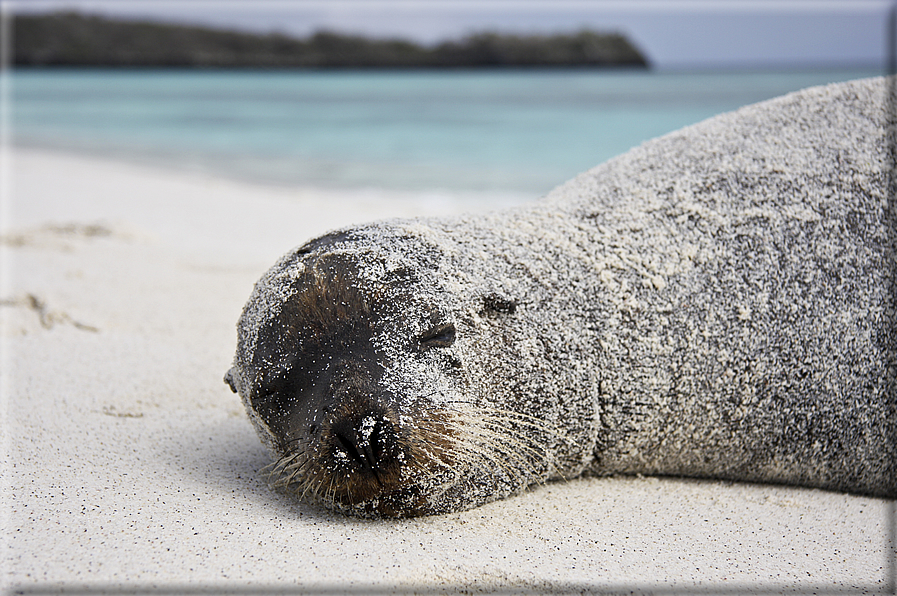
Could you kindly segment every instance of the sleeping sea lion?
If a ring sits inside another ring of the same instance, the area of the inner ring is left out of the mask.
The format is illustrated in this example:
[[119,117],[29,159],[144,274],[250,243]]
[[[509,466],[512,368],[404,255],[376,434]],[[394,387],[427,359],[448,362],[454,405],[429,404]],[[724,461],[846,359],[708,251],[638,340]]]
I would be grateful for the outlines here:
[[805,486],[890,498],[897,498],[897,374],[895,318],[897,268],[892,142],[885,78],[812,88],[725,114],[649,142],[562,185],[541,200],[519,208],[477,216],[399,220],[354,227],[326,234],[288,253],[258,281],[238,323],[238,350],[226,380],[241,397],[260,436],[276,455],[275,476],[302,497],[354,515],[401,517],[457,511],[515,494],[536,483],[588,473],[671,475]]

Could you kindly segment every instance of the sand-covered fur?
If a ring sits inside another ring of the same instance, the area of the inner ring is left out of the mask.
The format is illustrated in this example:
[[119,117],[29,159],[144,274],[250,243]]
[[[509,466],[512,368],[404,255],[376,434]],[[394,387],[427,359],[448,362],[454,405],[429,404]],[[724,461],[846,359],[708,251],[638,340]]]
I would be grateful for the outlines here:
[[579,176],[528,207],[473,217],[389,221],[335,232],[289,253],[259,281],[239,323],[239,346],[228,380],[239,391],[262,438],[276,452],[285,483],[331,507],[363,515],[415,515],[464,509],[512,494],[536,482],[588,472],[677,475],[792,484],[887,497],[897,497],[894,205],[889,200],[886,81],[872,79],[805,90],[717,117],[650,142]]

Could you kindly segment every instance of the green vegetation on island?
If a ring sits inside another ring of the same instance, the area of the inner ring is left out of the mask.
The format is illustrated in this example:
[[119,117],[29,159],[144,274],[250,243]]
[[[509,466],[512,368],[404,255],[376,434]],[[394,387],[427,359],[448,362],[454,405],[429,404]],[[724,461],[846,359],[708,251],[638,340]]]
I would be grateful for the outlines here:
[[586,30],[567,35],[510,35],[485,32],[427,47],[401,39],[384,40],[320,31],[303,40],[278,33],[258,34],[147,21],[125,21],[70,12],[34,15],[18,14],[12,20],[13,64],[19,66],[172,67],[351,68],[540,67],[612,66],[648,67],[647,59],[622,35],[617,33],[598,33]]

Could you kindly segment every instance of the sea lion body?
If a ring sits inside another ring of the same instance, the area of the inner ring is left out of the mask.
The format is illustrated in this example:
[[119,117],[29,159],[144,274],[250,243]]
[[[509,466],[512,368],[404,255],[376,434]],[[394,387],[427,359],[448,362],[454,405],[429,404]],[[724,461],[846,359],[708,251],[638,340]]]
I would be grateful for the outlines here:
[[514,494],[537,482],[583,474],[655,474],[789,484],[897,498],[897,361],[895,357],[895,207],[888,195],[889,155],[884,78],[810,89],[729,113],[647,143],[580,176],[529,206],[485,215],[381,222],[330,233],[287,254],[258,282],[238,325],[238,350],[227,380],[241,396],[260,435],[277,455],[281,483],[329,507],[364,516],[408,516],[456,511]]

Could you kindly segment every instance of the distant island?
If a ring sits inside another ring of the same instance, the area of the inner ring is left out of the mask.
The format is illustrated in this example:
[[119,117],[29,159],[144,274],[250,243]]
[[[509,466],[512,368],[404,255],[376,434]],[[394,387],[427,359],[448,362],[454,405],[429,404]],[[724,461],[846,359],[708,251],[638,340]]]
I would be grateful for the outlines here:
[[70,12],[59,12],[39,15],[15,15],[12,20],[12,62],[16,67],[61,66],[122,67],[279,68],[458,68],[503,67],[648,67],[647,59],[622,35],[585,30],[566,35],[512,35],[487,32],[470,35],[458,41],[446,41],[433,46],[425,46],[401,39],[375,39],[320,30],[307,38],[297,38],[278,33],[257,34],[195,26],[186,26],[150,21],[127,21]]

